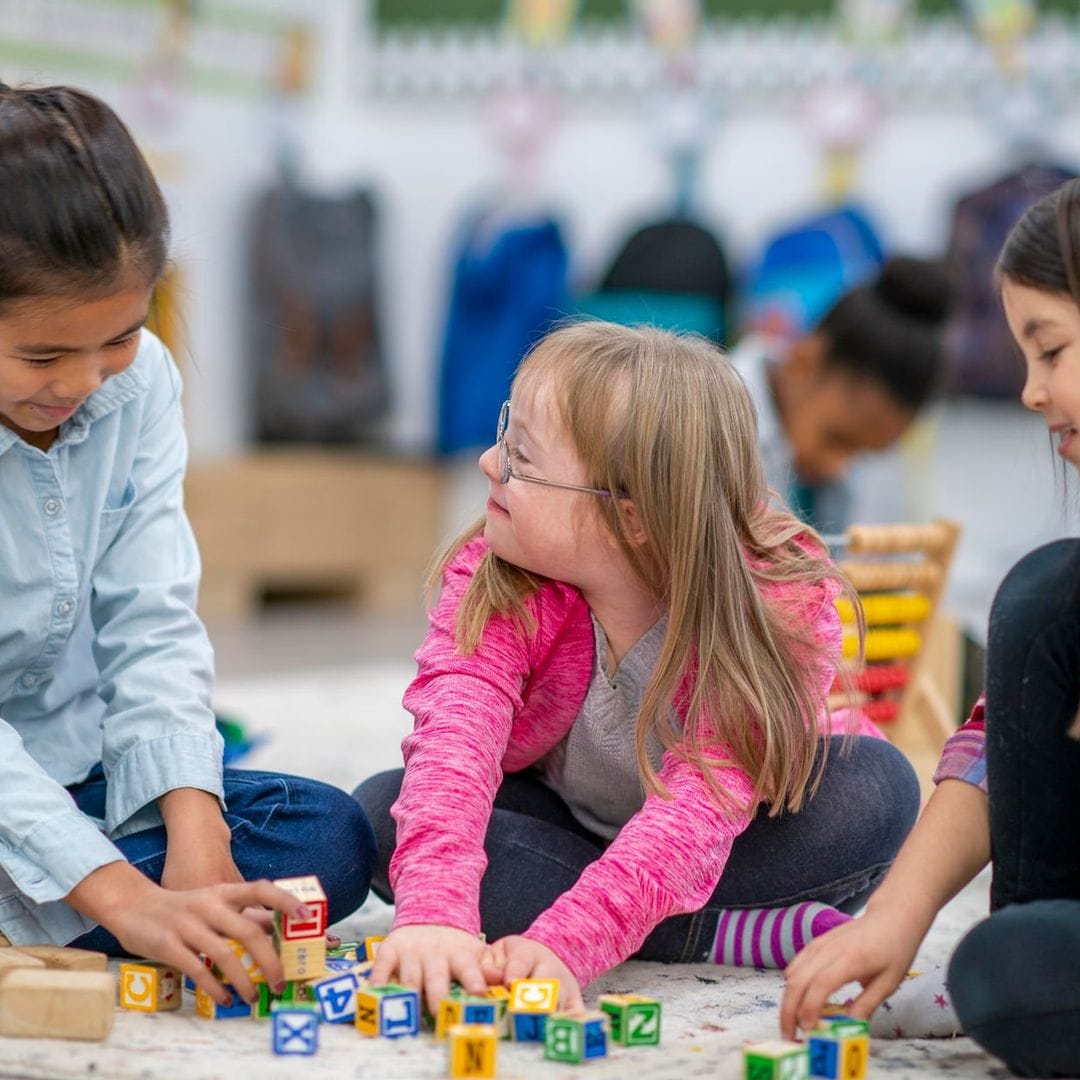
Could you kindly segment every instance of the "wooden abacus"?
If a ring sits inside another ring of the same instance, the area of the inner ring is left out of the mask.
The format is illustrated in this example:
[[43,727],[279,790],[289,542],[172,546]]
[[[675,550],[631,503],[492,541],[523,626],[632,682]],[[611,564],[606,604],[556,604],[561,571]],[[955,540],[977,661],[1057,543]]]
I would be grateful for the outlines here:
[[[866,633],[863,663],[859,666],[855,614],[850,604],[840,599],[838,606],[845,629],[844,656],[857,670],[850,671],[850,688],[860,709],[885,730],[893,741],[912,756],[934,761],[945,740],[956,728],[956,719],[928,668],[927,641],[934,624],[961,528],[952,521],[940,520],[924,525],[851,526],[840,540],[840,567],[860,596],[865,617]],[[830,702],[836,707],[851,703],[839,681]]]

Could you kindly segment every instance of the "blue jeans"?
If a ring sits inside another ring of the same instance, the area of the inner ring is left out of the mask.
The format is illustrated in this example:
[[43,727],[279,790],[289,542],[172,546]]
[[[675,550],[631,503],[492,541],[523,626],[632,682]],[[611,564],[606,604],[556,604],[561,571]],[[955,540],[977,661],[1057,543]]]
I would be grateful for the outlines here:
[[[903,753],[882,740],[858,737],[849,753],[842,753],[836,736],[819,789],[799,813],[770,818],[764,806],[735,844],[719,884],[707,904],[697,912],[667,918],[652,931],[636,958],[669,963],[709,960],[722,909],[779,906],[815,899],[848,912],[858,910],[883,877],[918,813],[919,789],[915,774]],[[572,887],[584,869],[602,854],[608,842],[580,825],[561,798],[531,772],[507,775],[498,791],[485,842],[488,867],[480,887],[480,922],[489,939],[521,933],[563,893]],[[395,825],[388,811],[399,793],[403,770],[376,774],[353,792],[375,828],[379,848],[372,883],[376,895],[393,902],[387,871],[395,844]]]
[[1080,540],[1062,540],[1026,555],[1004,579],[992,607],[988,638],[986,702],[986,746],[993,876],[990,918],[976,926],[961,943],[950,963],[948,984],[963,1030],[1020,1076],[1080,1076],[1080,804],[1080,741],[1067,735],[1080,703]]
[[[282,774],[225,768],[224,773],[225,819],[231,830],[231,846],[234,862],[246,881],[317,874],[327,895],[330,923],[352,913],[366,899],[375,855],[375,838],[365,814],[343,790],[315,781]],[[166,830],[158,826],[114,841],[130,863],[155,882],[160,882],[166,855]],[[68,789],[80,810],[99,819],[105,816],[106,781],[99,765],[85,781]],[[110,932],[99,925],[73,942],[72,946],[101,951],[111,955],[124,955],[124,949]]]

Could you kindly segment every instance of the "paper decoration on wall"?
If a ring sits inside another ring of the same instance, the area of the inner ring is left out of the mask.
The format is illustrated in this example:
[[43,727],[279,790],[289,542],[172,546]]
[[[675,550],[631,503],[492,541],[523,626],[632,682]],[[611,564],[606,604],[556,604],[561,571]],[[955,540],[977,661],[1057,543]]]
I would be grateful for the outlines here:
[[914,0],[839,0],[838,11],[842,36],[854,46],[864,48],[879,46],[897,41],[902,35],[913,12]]
[[822,150],[824,157],[822,180],[823,194],[829,202],[839,202],[848,197],[855,183],[860,152],[877,128],[881,117],[880,103],[864,79],[851,76],[821,84],[807,95],[803,111],[806,128],[811,138]]
[[633,0],[633,7],[650,43],[666,52],[678,52],[692,43],[699,29],[701,21],[701,0]]
[[1025,67],[1023,45],[1035,24],[1037,15],[1037,0],[963,0],[963,6],[969,17],[976,32],[992,49],[998,69],[1007,74],[1021,74]]
[[579,4],[578,0],[508,0],[506,21],[509,29],[531,47],[542,47],[557,44],[565,40],[577,16]]

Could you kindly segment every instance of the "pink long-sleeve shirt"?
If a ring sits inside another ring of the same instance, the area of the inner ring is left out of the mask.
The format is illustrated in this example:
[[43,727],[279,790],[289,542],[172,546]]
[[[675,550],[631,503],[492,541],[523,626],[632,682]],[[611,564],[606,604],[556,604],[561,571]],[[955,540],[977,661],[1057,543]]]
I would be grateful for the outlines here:
[[[391,812],[397,823],[397,846],[389,868],[396,906],[395,926],[435,922],[479,933],[479,888],[486,865],[483,843],[496,794],[504,774],[531,767],[564,738],[581,710],[592,674],[594,641],[589,609],[577,589],[549,580],[526,601],[537,626],[527,635],[506,615],[491,618],[474,653],[461,656],[455,643],[455,621],[461,599],[487,546],[481,537],[465,546],[447,569],[439,602],[431,613],[429,631],[417,655],[418,674],[405,693],[404,705],[415,717],[414,731],[402,742],[406,776]],[[658,774],[672,798],[652,795],[572,887],[535,920],[525,935],[548,946],[564,961],[582,986],[637,951],[650,931],[665,918],[701,908],[716,888],[736,837],[747,827],[757,808],[750,777],[737,767],[714,768],[714,776],[738,809],[722,806],[709,790],[700,770],[669,750]],[[835,588],[831,582],[809,589],[775,586],[765,598],[813,629],[827,659],[821,663],[819,728],[825,730],[824,702],[840,652],[842,628],[833,603]],[[684,719],[688,688],[685,683],[674,704]]]

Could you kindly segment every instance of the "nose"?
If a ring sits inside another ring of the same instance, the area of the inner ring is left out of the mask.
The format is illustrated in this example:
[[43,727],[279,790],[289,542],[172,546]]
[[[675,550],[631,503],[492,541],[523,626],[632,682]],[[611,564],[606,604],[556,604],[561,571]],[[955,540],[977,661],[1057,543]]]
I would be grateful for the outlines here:
[[482,453],[478,462],[480,470],[487,479],[492,482],[500,482],[500,477],[498,444],[494,444]]
[[1038,412],[1044,410],[1049,400],[1045,379],[1029,368],[1021,394],[1021,400],[1023,405],[1030,410]]
[[105,362],[98,355],[91,355],[75,363],[68,365],[59,373],[51,388],[57,398],[70,402],[82,400],[101,387],[109,375]]

